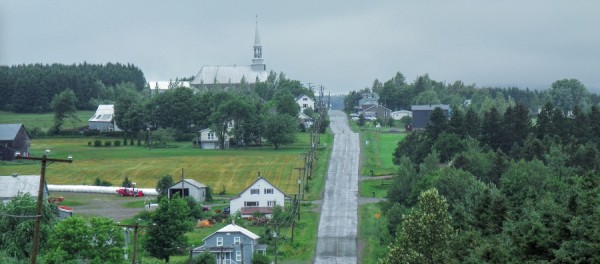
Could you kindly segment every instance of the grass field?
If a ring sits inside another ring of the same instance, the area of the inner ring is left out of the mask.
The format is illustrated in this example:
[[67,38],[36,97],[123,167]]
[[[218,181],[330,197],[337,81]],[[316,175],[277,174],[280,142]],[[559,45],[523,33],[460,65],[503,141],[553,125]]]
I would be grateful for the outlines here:
[[406,134],[390,133],[383,130],[380,132],[377,130],[366,129],[361,131],[361,145],[362,149],[361,153],[363,162],[360,171],[360,175],[371,175],[370,171],[373,170],[374,175],[390,175],[394,173],[396,169],[393,163],[392,155],[396,148],[398,141],[402,140]]
[[[368,180],[360,181],[359,183],[360,197],[366,197],[387,198],[387,192],[388,186],[393,182],[389,179],[384,179],[380,180]],[[372,194],[375,193],[375,196]]]
[[[155,148],[151,149],[135,146],[105,147],[90,147],[87,142],[95,140],[90,138],[54,138],[34,139],[30,149],[32,156],[42,156],[46,148],[51,151],[49,156],[53,158],[65,158],[69,155],[73,156],[73,164],[57,163],[48,166],[46,173],[49,184],[84,184],[91,185],[97,177],[118,186],[126,176],[139,187],[154,188],[158,179],[167,174],[172,175],[175,180],[181,179],[181,169],[183,168],[184,177],[194,179],[211,187],[214,193],[225,191],[226,194],[237,194],[254,181],[259,173],[287,193],[294,193],[297,186],[295,168],[303,165],[303,156],[300,154],[308,148],[308,134],[299,133],[295,144],[283,147],[276,151],[269,146],[257,148],[221,150],[200,150],[188,142],[176,143],[177,148]],[[0,175],[9,175],[14,172],[23,175],[33,174],[40,175],[40,163],[28,161],[17,162],[0,162]],[[327,149],[319,151],[320,157]]]
[[[387,251],[387,247],[383,245],[380,245],[379,234],[381,228],[385,228],[382,223],[384,223],[378,204],[366,204],[360,206],[358,214],[360,219],[359,224],[359,240],[363,247],[362,252],[362,258],[360,263],[367,264],[374,264],[378,263],[378,259],[384,256]],[[381,218],[376,218],[378,213]]]
[[[54,113],[50,112],[51,113],[36,114],[30,113],[24,114],[8,112],[0,111],[0,124],[4,124],[21,123],[25,125],[26,129],[31,129],[37,127],[45,131],[46,131],[53,125],[54,121]],[[76,127],[87,126],[88,122],[86,121],[96,112],[92,111],[78,111],[77,115],[79,119],[74,125],[70,120],[65,120],[63,128],[69,128]]]

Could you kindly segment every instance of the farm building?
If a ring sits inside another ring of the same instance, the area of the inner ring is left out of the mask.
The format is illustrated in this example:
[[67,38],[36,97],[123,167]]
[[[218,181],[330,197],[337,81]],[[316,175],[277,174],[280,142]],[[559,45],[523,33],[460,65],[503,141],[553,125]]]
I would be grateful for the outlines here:
[[30,138],[28,132],[22,124],[0,124],[0,160],[4,160],[9,161],[14,160],[16,156],[28,156],[29,154]]
[[415,105],[411,106],[413,118],[412,129],[415,130],[424,129],[430,121],[430,115],[432,111],[436,108],[440,108],[449,119],[450,115],[450,109],[449,105],[436,104],[438,105]]
[[398,110],[400,111],[395,111],[391,113],[391,117],[395,120],[399,120],[405,116],[412,117],[412,112],[407,110]]
[[181,195],[182,191],[184,197],[190,196],[194,198],[197,202],[204,202],[206,198],[207,190],[207,186],[192,179],[185,179],[176,183],[169,188],[168,195],[170,198],[174,195]]
[[262,245],[258,244],[259,236],[244,228],[236,225],[233,223],[222,228],[203,239],[205,245],[192,249],[192,255],[195,256],[204,252],[208,252],[214,254],[218,264],[233,263],[252,263],[252,258],[254,253],[266,254],[266,245]]
[[114,116],[114,105],[99,105],[95,113],[88,121],[88,126],[90,130],[109,131],[122,131],[116,124]]
[[264,215],[268,217],[272,214],[275,205],[284,206],[286,195],[280,190],[268,181],[265,179],[259,176],[257,180],[238,195],[230,201],[230,209],[231,213],[240,212],[243,217],[249,217],[257,213]]
[[360,112],[361,113],[363,114],[366,119],[374,120],[375,119],[380,119],[384,121],[384,122],[388,122],[386,121],[391,118],[391,110],[381,105],[374,105]]
[[[7,203],[14,197],[20,194],[29,194],[32,198],[37,198],[38,196],[40,180],[40,176],[36,175],[17,175],[16,173],[10,176],[0,176],[0,199],[3,203]],[[48,195],[48,188],[45,182],[44,184],[43,193],[43,199],[47,201]]]

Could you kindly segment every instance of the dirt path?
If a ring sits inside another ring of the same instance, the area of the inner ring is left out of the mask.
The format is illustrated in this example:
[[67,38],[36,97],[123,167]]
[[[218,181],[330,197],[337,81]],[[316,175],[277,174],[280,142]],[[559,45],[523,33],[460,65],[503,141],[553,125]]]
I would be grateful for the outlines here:
[[[73,215],[102,216],[118,221],[133,217],[138,213],[144,209],[143,204],[139,207],[135,208],[130,208],[124,205],[128,203],[136,201],[145,201],[146,197],[121,197],[117,195],[108,194],[80,193],[55,192],[51,193],[51,197],[56,197],[60,196],[64,197],[66,205],[73,208]],[[72,203],[75,205],[67,205]],[[150,199],[155,197],[149,197]]]

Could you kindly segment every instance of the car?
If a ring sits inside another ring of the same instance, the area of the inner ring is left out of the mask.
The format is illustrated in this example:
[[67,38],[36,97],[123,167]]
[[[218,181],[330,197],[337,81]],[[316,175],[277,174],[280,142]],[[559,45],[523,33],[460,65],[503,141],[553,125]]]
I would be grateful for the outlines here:
[[225,207],[223,210],[223,214],[228,214],[226,215],[230,214],[230,207]]
[[140,197],[144,196],[143,191],[138,188],[129,188],[126,187],[118,189],[115,191],[121,196],[129,196]]

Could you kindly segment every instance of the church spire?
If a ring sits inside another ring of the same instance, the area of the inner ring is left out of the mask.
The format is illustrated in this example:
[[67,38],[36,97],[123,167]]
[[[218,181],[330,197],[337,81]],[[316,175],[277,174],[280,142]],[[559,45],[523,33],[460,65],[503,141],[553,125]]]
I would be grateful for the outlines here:
[[253,48],[254,52],[254,57],[252,61],[253,62],[252,67],[255,71],[262,71],[266,70],[266,66],[263,61],[262,54],[262,46],[260,42],[260,38],[258,28],[258,16],[256,16],[255,35],[255,40]]

